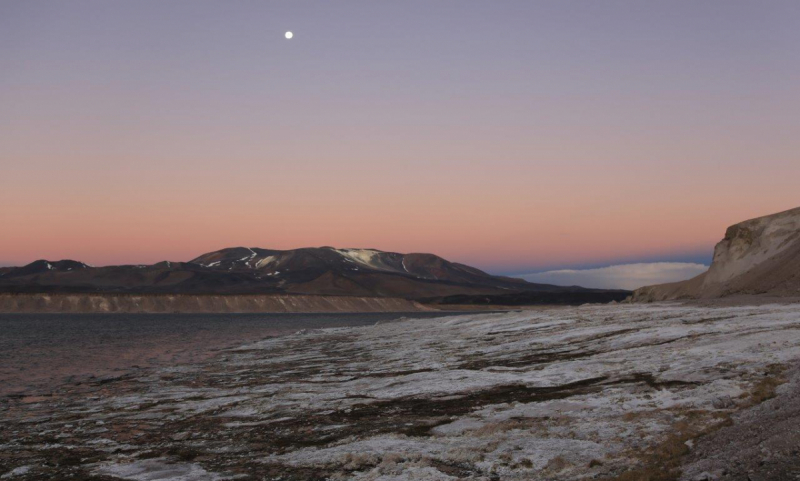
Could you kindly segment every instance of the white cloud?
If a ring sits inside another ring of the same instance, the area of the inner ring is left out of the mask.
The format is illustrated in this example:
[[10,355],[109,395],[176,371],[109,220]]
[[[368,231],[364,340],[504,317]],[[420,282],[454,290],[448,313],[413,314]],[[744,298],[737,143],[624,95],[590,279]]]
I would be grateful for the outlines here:
[[558,270],[527,274],[516,276],[535,283],[541,283],[570,286],[575,285],[593,288],[615,288],[632,290],[643,286],[685,280],[696,276],[707,270],[708,266],[696,263],[668,262],[657,262],[653,263],[640,263],[617,265],[599,268],[578,270]]

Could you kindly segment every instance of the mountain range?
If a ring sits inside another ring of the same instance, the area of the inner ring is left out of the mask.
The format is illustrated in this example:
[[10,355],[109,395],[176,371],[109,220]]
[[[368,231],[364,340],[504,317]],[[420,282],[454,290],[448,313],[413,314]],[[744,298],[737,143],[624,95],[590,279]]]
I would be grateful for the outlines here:
[[521,279],[491,275],[476,268],[446,260],[436,255],[419,253],[403,254],[370,249],[304,248],[287,250],[235,247],[204,254],[188,262],[165,261],[150,265],[128,265],[97,267],[73,260],[50,261],[39,260],[21,267],[0,269],[0,293],[124,293],[147,294],[301,294],[308,295],[390,297],[433,302],[476,304],[491,304],[508,298],[510,304],[545,303],[549,300],[557,303],[604,302],[624,299],[626,291],[611,291],[530,283]]

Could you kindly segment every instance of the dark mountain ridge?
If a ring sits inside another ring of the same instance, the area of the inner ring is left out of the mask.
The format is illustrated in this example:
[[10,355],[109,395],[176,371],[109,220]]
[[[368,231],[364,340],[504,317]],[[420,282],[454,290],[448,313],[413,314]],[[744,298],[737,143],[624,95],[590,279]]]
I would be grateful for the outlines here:
[[72,260],[52,261],[40,260],[22,267],[3,269],[0,273],[0,293],[112,293],[161,294],[299,294],[313,295],[393,297],[417,300],[431,300],[477,296],[505,296],[516,293],[575,293],[618,292],[611,297],[624,297],[623,291],[606,291],[530,283],[521,279],[491,275],[473,267],[448,261],[436,255],[420,253],[403,254],[372,249],[340,249],[328,247],[281,250],[241,247],[233,247],[204,254],[188,262],[165,261],[150,265],[130,265],[95,267]]

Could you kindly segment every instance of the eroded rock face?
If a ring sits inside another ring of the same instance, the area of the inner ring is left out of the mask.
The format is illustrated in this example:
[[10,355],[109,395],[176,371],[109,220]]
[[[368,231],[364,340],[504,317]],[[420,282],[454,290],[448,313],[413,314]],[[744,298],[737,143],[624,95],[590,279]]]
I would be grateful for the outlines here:
[[687,281],[643,287],[634,292],[632,300],[636,302],[649,302],[676,299],[708,299],[740,294],[746,295],[761,294],[776,296],[800,296],[800,207],[791,210],[742,222],[727,229],[724,239],[717,244],[711,266],[707,272]]

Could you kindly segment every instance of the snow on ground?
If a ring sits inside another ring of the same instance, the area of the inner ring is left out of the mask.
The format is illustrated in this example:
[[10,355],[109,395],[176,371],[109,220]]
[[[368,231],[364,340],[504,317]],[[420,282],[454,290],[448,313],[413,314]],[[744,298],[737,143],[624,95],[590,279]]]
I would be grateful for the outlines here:
[[134,481],[220,481],[232,478],[208,472],[198,465],[187,463],[169,463],[159,459],[147,459],[128,463],[101,465],[94,472],[98,474]]
[[[497,314],[489,313],[385,323],[369,327],[313,330],[241,346],[202,364],[147,371],[111,383],[69,388],[46,401],[12,403],[0,418],[11,427],[0,435],[0,444],[9,456],[0,460],[0,474],[27,465],[37,477],[86,472],[126,479],[161,479],[159,473],[175,471],[185,480],[224,479],[353,479],[362,480],[469,479],[579,479],[615,476],[627,470],[646,469],[666,444],[678,438],[678,445],[725,423],[730,414],[754,404],[767,381],[780,375],[780,367],[800,358],[800,306],[701,307],[665,305],[590,306]],[[42,463],[60,456],[79,460],[71,464]]]

